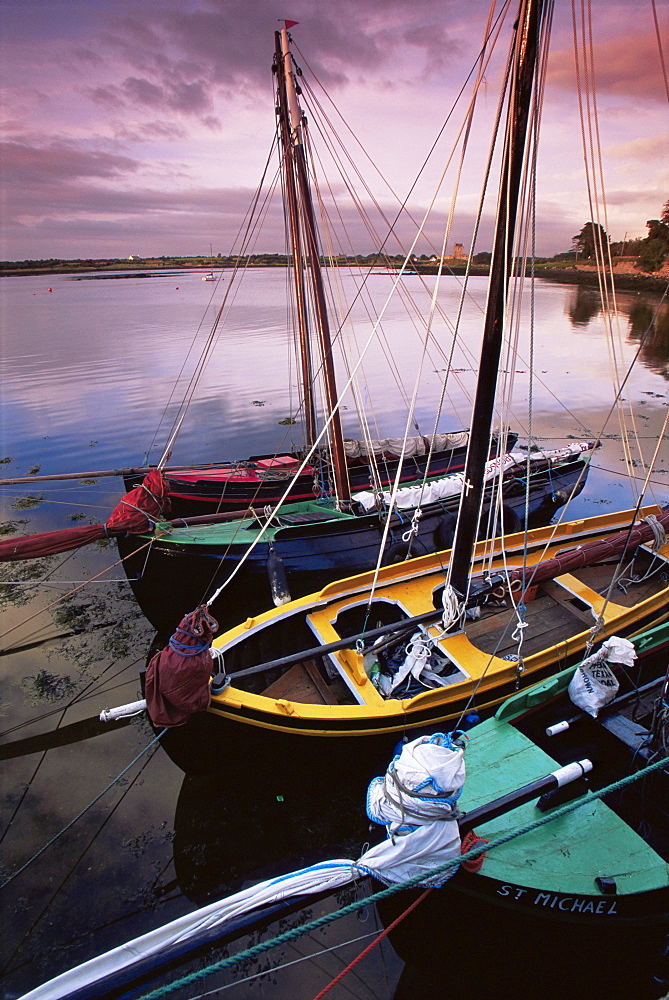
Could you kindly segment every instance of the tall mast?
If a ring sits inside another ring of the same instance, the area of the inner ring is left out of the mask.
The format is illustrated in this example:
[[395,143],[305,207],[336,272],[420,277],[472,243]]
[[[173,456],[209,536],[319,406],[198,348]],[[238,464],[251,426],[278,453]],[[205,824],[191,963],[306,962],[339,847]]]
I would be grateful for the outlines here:
[[509,279],[513,265],[513,252],[520,186],[537,58],[538,39],[543,0],[520,0],[514,49],[498,207],[477,388],[472,416],[470,438],[465,472],[463,497],[456,532],[451,563],[451,585],[461,596],[466,596],[472,552],[477,536],[479,515],[484,486],[484,473],[488,454],[503,337]]
[[[275,37],[277,69],[279,80],[278,90],[282,123],[282,138],[285,130],[284,157],[292,166],[298,204],[291,205],[290,193],[288,197],[291,231],[303,232],[306,254],[309,261],[315,313],[323,370],[326,417],[331,418],[330,435],[332,444],[334,485],[339,500],[345,503],[350,499],[342,431],[335,376],[329,324],[323,284],[318,243],[302,133],[302,114],[297,98],[290,56],[288,31],[284,27]],[[311,394],[311,382],[305,388],[305,393]]]
[[308,316],[304,283],[304,271],[296,192],[296,172],[290,134],[290,127],[283,60],[280,42],[280,34],[275,32],[275,71],[277,75],[277,113],[279,124],[283,159],[285,195],[288,212],[288,220],[293,263],[293,275],[300,355],[301,380],[305,418],[305,436],[307,446],[311,446],[316,438],[316,412],[313,391],[313,374]]

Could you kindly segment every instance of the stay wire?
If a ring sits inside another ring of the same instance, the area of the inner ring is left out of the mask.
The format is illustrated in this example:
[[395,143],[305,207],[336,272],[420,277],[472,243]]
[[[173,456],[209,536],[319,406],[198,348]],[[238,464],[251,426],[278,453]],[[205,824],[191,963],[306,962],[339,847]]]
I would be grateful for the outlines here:
[[205,993],[201,993],[190,1000],[206,1000],[233,987],[252,982],[270,974],[281,972],[308,961],[313,961],[323,955],[331,954],[343,948],[362,942],[373,936],[378,934],[378,927],[375,930],[351,939],[338,943],[327,948],[319,948],[318,952],[300,956],[299,958],[279,964],[267,970],[262,970],[253,974],[216,987]]
[[656,5],[656,0],[651,0],[651,5],[653,13],[654,26],[658,45],[658,49],[659,55],[667,98],[669,102],[669,83],[664,55],[661,35],[658,21]]
[[66,832],[74,826],[79,819],[125,776],[128,771],[160,740],[167,730],[163,729],[160,733],[151,740],[121,772],[112,781],[108,786],[104,789],[69,822],[13,874],[0,884],[0,890],[4,888],[26,869]]
[[252,946],[232,956],[228,957],[139,996],[137,1000],[159,1000],[180,988],[202,980],[212,973],[231,968],[265,953],[279,945],[288,943],[338,920],[407,889],[424,888],[425,879],[433,881],[454,871],[466,861],[472,861],[484,854],[607,796],[621,790],[646,777],[655,771],[668,768],[668,760],[664,758],[581,798],[557,808],[526,824],[489,842],[482,842],[470,850],[434,868],[428,873],[423,872],[405,881],[393,884],[380,891],[346,905],[339,910],[314,919],[298,928],[284,932],[269,940]]

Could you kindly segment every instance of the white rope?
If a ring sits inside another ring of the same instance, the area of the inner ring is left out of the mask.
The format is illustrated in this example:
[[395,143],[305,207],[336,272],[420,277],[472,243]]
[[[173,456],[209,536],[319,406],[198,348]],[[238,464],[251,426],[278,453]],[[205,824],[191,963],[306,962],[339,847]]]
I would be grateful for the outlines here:
[[658,520],[656,515],[651,514],[641,519],[641,520],[649,525],[653,534],[653,542],[652,547],[654,551],[658,551],[659,549],[663,548],[667,541],[667,536],[663,526]]

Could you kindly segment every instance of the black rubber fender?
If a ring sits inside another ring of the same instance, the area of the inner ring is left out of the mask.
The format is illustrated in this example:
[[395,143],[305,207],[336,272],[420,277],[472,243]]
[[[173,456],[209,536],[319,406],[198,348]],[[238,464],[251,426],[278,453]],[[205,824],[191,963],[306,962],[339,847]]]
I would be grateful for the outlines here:
[[270,545],[266,568],[273,601],[277,607],[289,602],[291,598],[285,567],[283,561],[275,551],[274,546]]

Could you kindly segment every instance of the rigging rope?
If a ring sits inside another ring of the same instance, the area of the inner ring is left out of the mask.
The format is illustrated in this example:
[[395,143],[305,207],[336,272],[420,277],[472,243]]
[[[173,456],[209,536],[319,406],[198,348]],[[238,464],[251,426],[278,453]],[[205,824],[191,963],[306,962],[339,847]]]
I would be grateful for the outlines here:
[[137,1000],[158,1000],[185,986],[201,980],[213,973],[234,967],[269,951],[278,945],[288,943],[338,920],[347,915],[358,912],[371,904],[405,890],[418,887],[428,878],[432,879],[449,872],[454,872],[459,866],[478,858],[483,854],[503,845],[612,793],[627,787],[655,771],[668,768],[667,758],[663,758],[621,779],[578,800],[557,808],[541,817],[489,842],[481,842],[467,852],[437,867],[427,874],[423,873],[404,882],[392,885],[361,900],[355,901],[334,912],[314,919],[301,926],[282,933],[267,941],[261,942],[227,958],[218,961],[140,996]]
[[0,889],[4,888],[28,867],[67,831],[94,805],[116,784],[120,781],[131,768],[159,741],[167,730],[163,730],[148,743],[137,755],[112,781],[108,786],[104,789],[69,822],[27,861],[16,871],[0,884]]
[[323,989],[317,994],[314,1000],[320,1000],[336,985],[368,954],[389,935],[389,933],[405,919],[434,889],[428,888],[414,901],[378,935],[376,939],[372,942],[346,967]]

